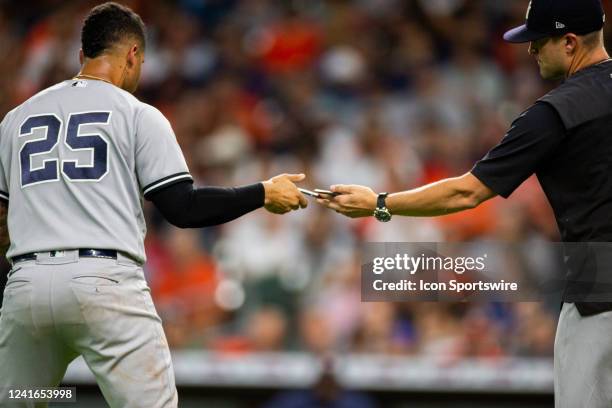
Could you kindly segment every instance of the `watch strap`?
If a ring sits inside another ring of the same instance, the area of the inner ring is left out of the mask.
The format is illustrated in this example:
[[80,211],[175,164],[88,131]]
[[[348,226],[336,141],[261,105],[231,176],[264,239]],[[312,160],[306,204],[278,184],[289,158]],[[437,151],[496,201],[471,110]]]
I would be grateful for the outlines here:
[[382,209],[382,208],[386,208],[386,201],[385,203],[386,198],[388,195],[389,194],[385,192],[383,193],[379,193],[377,199],[377,208]]

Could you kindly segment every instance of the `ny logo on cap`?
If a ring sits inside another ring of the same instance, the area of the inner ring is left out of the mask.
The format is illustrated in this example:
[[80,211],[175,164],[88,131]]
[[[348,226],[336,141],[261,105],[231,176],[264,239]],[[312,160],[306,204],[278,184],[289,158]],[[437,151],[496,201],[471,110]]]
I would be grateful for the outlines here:
[[555,25],[556,29],[562,29],[566,27],[566,25],[560,22],[555,22]]

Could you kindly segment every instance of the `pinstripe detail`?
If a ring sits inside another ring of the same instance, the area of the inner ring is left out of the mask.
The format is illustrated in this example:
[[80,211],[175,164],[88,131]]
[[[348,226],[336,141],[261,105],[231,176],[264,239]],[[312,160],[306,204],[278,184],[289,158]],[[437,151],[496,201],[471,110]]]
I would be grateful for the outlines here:
[[159,188],[168,184],[173,183],[179,180],[191,180],[192,178],[189,173],[179,173],[177,174],[171,175],[163,178],[143,188],[143,194],[145,195]]

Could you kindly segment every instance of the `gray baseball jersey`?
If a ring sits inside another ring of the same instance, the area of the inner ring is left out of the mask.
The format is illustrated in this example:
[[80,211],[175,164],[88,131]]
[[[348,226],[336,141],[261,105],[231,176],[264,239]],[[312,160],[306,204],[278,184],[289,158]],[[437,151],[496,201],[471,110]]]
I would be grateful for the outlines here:
[[97,80],[74,79],[62,82],[39,93],[7,114],[0,126],[0,198],[9,200],[8,223],[11,245],[7,254],[9,258],[17,255],[40,251],[83,248],[112,249],[125,252],[141,262],[145,262],[144,239],[146,228],[142,205],[142,196],[178,180],[191,179],[185,160],[168,121],[156,108],[139,101],[132,95],[109,83]]

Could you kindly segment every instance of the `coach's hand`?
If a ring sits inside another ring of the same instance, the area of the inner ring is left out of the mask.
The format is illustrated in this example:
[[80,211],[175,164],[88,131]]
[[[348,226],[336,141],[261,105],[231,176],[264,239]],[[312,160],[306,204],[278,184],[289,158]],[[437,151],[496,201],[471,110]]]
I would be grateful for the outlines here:
[[317,202],[339,213],[351,218],[355,218],[372,216],[376,207],[377,195],[371,188],[357,185],[338,185],[330,187],[331,191],[340,194],[334,197],[318,199]]
[[283,214],[292,210],[296,210],[300,208],[306,208],[308,204],[307,200],[297,188],[294,183],[302,181],[306,178],[304,174],[283,174],[272,178],[267,181],[263,182],[265,193],[265,207],[269,212],[277,214]]

